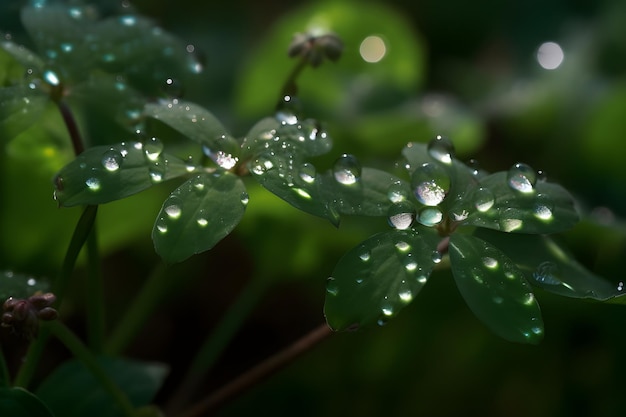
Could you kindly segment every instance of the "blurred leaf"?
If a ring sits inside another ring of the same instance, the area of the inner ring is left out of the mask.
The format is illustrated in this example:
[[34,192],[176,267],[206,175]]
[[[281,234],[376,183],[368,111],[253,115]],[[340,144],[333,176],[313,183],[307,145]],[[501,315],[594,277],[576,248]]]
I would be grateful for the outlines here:
[[560,232],[570,229],[577,223],[579,218],[571,196],[564,188],[557,184],[539,181],[527,192],[521,192],[510,187],[506,172],[499,172],[483,178],[461,203],[470,203],[465,205],[470,214],[464,224],[508,232],[525,233],[536,233],[543,234]]
[[244,184],[239,177],[225,171],[219,171],[213,174],[199,174],[193,177],[176,189],[164,203],[159,213],[153,229],[152,236],[157,253],[168,263],[180,262],[193,255],[210,249],[233,230],[242,218],[248,199]]
[[386,216],[392,203],[389,196],[390,190],[408,196],[410,192],[408,183],[386,172],[372,168],[364,167],[360,177],[354,184],[343,184],[337,181],[333,172],[328,173],[321,177],[323,193],[337,211],[341,214],[367,216]]
[[[107,393],[87,369],[78,361],[73,359],[56,368],[54,372],[47,377],[36,391],[37,395],[59,416],[68,417],[82,417],[86,416],[101,417],[120,417],[120,411]],[[158,363],[147,363],[118,358],[99,357],[98,361],[100,365],[112,380],[128,397],[131,403],[136,407],[144,406],[151,402],[166,377],[168,370],[166,366]]]
[[157,103],[150,103],[145,106],[144,111],[146,115],[154,118],[170,126],[188,138],[202,145],[206,154],[215,153],[221,151],[231,154],[238,155],[239,145],[230,135],[218,119],[211,113],[200,105],[182,100],[174,99],[172,100],[161,100]]
[[263,152],[268,141],[275,137],[276,130],[280,127],[280,123],[276,117],[266,117],[263,118],[253,125],[245,136],[242,145],[242,157],[247,158],[259,154]]
[[543,322],[538,304],[523,274],[508,257],[494,246],[473,236],[456,233],[451,236],[449,247],[450,260],[453,274],[460,292],[473,313],[494,332],[505,339],[510,341],[535,344],[540,342],[543,336]]
[[12,388],[0,388],[0,413],[2,416],[13,417],[54,417],[54,416],[42,401],[36,396],[22,388],[16,387]]
[[[324,64],[314,70],[305,70],[298,80],[298,95],[307,98],[307,102],[329,114],[335,113],[344,105],[346,111],[354,110],[355,102],[363,102],[376,93],[388,94],[392,90],[413,91],[421,81],[423,70],[423,51],[420,39],[406,19],[391,8],[381,3],[345,1],[341,2],[314,2],[286,15],[276,23],[273,30],[263,41],[245,67],[249,69],[238,82],[238,105],[242,114],[254,116],[261,114],[277,102],[279,90],[276,86],[286,79],[295,62],[290,62],[287,53],[287,47],[296,33],[308,32],[317,35],[332,32],[340,37],[345,47],[341,58],[337,64]],[[366,62],[360,55],[361,44],[370,36],[375,36],[369,39],[371,48],[384,47],[384,56],[376,63]],[[374,92],[372,86],[380,87]],[[285,45],[282,49],[276,45]]]
[[477,229],[473,234],[496,246],[514,262],[526,273],[530,283],[544,290],[563,296],[575,298],[585,298],[605,301],[620,297],[616,302],[623,302],[623,291],[619,290],[617,284],[613,284],[589,271],[576,261],[572,254],[548,236],[536,235],[509,235],[485,229]]
[[37,70],[38,71],[42,69],[44,65],[43,61],[34,53],[28,49],[21,45],[18,45],[10,41],[2,41],[0,44],[0,48],[6,52],[10,56],[25,69]]
[[33,125],[41,116],[46,106],[49,102],[48,96],[42,94],[36,90],[32,90],[27,86],[20,86],[0,88],[0,129],[4,141],[8,141]]
[[55,178],[56,198],[61,206],[72,206],[80,204],[100,204],[120,199],[137,193],[163,181],[187,174],[187,167],[184,162],[170,155],[162,153],[163,145],[156,140],[151,143],[129,142],[110,146],[99,146],[91,148],[76,157],[76,159],[61,169]]
[[324,312],[329,326],[336,331],[357,329],[375,324],[383,325],[413,300],[426,282],[435,264],[440,258],[436,249],[439,237],[433,228],[420,228],[419,232],[411,230],[393,230],[374,235],[344,255],[336,266],[327,282],[327,291]]
[[17,298],[27,298],[33,295],[37,292],[47,292],[49,288],[49,283],[44,280],[40,280],[36,279],[32,276],[11,272],[13,271],[0,271],[0,302],[3,302],[10,297]]

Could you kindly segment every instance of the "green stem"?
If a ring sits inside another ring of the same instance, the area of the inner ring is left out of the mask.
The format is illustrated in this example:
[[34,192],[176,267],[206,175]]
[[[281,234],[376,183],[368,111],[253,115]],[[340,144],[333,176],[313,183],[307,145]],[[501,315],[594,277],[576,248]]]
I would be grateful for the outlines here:
[[57,100],[56,103],[59,110],[63,119],[69,134],[71,140],[75,155],[81,154],[84,150],[84,145],[79,131],[78,126],[68,105],[62,100]]
[[116,355],[120,354],[133,339],[167,292],[171,285],[170,280],[166,279],[169,271],[161,262],[153,271],[145,283],[130,307],[111,334],[105,346],[105,351],[107,354]]
[[97,354],[102,353],[104,337],[105,319],[104,294],[104,288],[101,270],[96,230],[94,227],[88,237],[87,244],[88,270],[86,302],[88,339],[89,345],[93,352]]
[[280,97],[277,104],[277,110],[280,110],[283,105],[283,101],[285,96],[292,96],[297,94],[297,86],[296,81],[303,69],[308,65],[308,61],[306,57],[302,57],[297,63],[290,73],[283,86]]
[[[57,299],[57,308],[61,305],[68,282],[74,268],[81,249],[85,243],[92,229],[97,213],[97,206],[86,206],[77,224],[73,234],[59,275],[53,284],[52,291],[55,295]],[[40,331],[36,340],[30,345],[25,357],[24,365],[20,367],[13,384],[26,388],[30,382],[33,376],[40,359],[49,336],[49,333],[45,328]]]
[[134,407],[128,398],[124,393],[111,379],[99,364],[96,358],[74,333],[62,323],[58,321],[47,322],[46,325],[54,336],[62,342],[72,353],[74,357],[81,361],[101,385],[103,389],[109,393],[113,400],[123,412],[124,416],[131,417],[135,415]]
[[10,385],[10,377],[2,346],[0,346],[0,388],[8,388]]
[[202,379],[215,363],[225,349],[265,292],[267,285],[265,279],[256,279],[245,287],[214,329],[206,338],[192,362],[185,377],[168,404],[168,410],[178,410],[187,402]]

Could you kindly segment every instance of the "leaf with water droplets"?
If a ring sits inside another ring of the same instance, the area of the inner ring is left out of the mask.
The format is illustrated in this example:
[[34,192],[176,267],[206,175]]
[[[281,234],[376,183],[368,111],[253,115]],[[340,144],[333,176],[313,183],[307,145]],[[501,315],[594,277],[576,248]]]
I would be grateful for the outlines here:
[[193,177],[172,192],[161,208],[153,229],[152,236],[156,251],[167,263],[174,263],[182,261],[193,255],[210,249],[233,230],[242,218],[248,202],[244,184],[239,177],[226,171],[218,171],[212,174],[202,173]]
[[322,181],[311,164],[302,162],[300,156],[288,149],[280,151],[267,151],[249,162],[249,170],[258,182],[265,188],[293,206],[308,213],[327,219],[336,226],[339,221],[339,215],[331,206],[322,193],[323,189],[321,185]]
[[540,342],[543,336],[543,323],[539,306],[532,292],[532,288],[525,279],[524,274],[508,257],[494,246],[476,237],[457,233],[450,237],[449,252],[452,271],[459,291],[474,314],[490,328],[493,332],[510,341],[535,344]]
[[4,139],[11,139],[32,126],[36,121],[40,120],[46,106],[50,102],[49,97],[29,88],[28,86],[13,86],[0,89],[0,128]]
[[[330,201],[336,211],[342,214],[366,216],[387,216],[390,208],[394,203],[394,199],[401,200],[403,195],[408,195],[410,191],[408,183],[384,171],[367,167],[360,169],[359,180],[347,185],[337,181],[335,172],[326,173],[323,177],[323,192],[326,200]],[[390,197],[390,188],[394,194]]]
[[420,229],[419,233],[413,230],[393,230],[374,235],[344,255],[336,266],[327,282],[327,291],[324,312],[329,326],[337,331],[361,328],[376,324],[383,325],[413,300],[426,282],[435,264],[432,255],[440,238],[433,229]]
[[67,207],[82,204],[100,204],[124,198],[149,188],[154,185],[170,179],[178,177],[187,173],[186,164],[181,160],[171,155],[160,152],[156,155],[148,153],[141,142],[128,142],[110,146],[100,146],[89,148],[60,170],[54,179],[55,197],[61,206]]
[[19,298],[27,298],[38,292],[47,292],[49,289],[49,284],[46,280],[37,279],[31,276],[10,271],[0,271],[0,304],[10,297]]
[[[561,232],[569,229],[577,223],[579,218],[571,196],[564,188],[557,184],[546,182],[538,182],[534,183],[522,181],[520,176],[511,178],[511,173],[503,172],[498,172],[481,179],[477,187],[473,188],[465,198],[465,202],[469,202],[469,214],[463,223],[470,225],[508,232],[542,234]],[[513,180],[522,187],[524,192],[517,190],[509,184]]]
[[567,297],[592,299],[601,301],[624,302],[624,288],[618,284],[614,284],[605,279],[594,274],[578,263],[571,253],[548,236],[536,235],[509,235],[486,229],[477,229],[474,234],[484,240],[496,246],[525,272],[531,284],[544,290]]
[[280,126],[280,122],[274,117],[265,117],[252,126],[245,136],[242,146],[242,157],[245,158],[260,154],[269,148],[271,141],[275,136],[277,130]]
[[144,114],[161,121],[202,146],[207,156],[212,157],[216,163],[225,169],[229,169],[233,166],[225,166],[226,158],[219,159],[219,155],[230,155],[230,161],[236,161],[238,157],[239,145],[235,139],[230,136],[226,129],[214,115],[200,105],[177,99],[161,100],[156,103],[150,103],[145,106]]

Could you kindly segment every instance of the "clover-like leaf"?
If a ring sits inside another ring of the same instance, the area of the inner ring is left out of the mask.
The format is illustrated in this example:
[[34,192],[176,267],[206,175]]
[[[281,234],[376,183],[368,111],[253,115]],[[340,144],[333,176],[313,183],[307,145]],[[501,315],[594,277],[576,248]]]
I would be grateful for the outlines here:
[[249,169],[258,182],[265,188],[298,209],[317,216],[328,219],[333,224],[338,224],[339,215],[324,197],[320,177],[313,165],[302,161],[301,157],[288,145],[284,149],[277,151],[267,151],[250,162]]
[[4,139],[9,139],[16,136],[33,125],[34,122],[39,119],[49,101],[48,97],[25,86],[18,85],[0,89],[0,130]]
[[225,169],[229,169],[233,167],[237,160],[239,145],[217,118],[203,107],[197,104],[177,99],[161,100],[157,103],[150,103],[145,106],[144,113],[168,125],[190,139],[202,145],[204,153]]
[[[104,389],[101,384],[83,364],[74,359],[64,363],[54,370],[40,385],[36,393],[57,416],[72,417],[92,416],[97,417],[115,417],[120,416],[120,411],[115,402],[111,400],[109,393]],[[143,362],[119,358],[97,357],[98,363],[111,380],[126,394],[133,406],[140,407],[150,403],[161,386],[168,372],[167,368],[164,364]]]
[[3,416],[20,417],[55,417],[46,406],[38,397],[23,388],[17,387],[10,388],[2,387],[0,390],[0,408]]
[[233,230],[243,216],[248,199],[244,184],[239,177],[226,171],[218,171],[214,173],[204,173],[196,175],[172,192],[161,208],[153,229],[152,236],[156,251],[166,262],[173,263],[179,262],[193,255],[210,249]]
[[457,233],[451,236],[449,244],[449,252],[452,270],[458,289],[474,314],[494,332],[505,339],[510,341],[535,344],[540,342],[543,336],[543,322],[539,306],[523,273],[508,257],[494,246],[474,236]]
[[386,216],[393,203],[406,199],[410,192],[408,183],[384,171],[372,168],[364,167],[358,179],[352,183],[345,184],[337,180],[336,172],[327,173],[322,177],[323,183],[323,190],[326,200],[330,201],[337,212],[341,214],[367,216]]
[[509,235],[486,229],[477,229],[474,235],[496,246],[514,262],[526,273],[529,283],[542,289],[560,295],[573,298],[582,298],[606,301],[624,302],[624,284],[614,284],[605,279],[594,274],[576,261],[572,254],[550,237],[542,235]]
[[47,292],[50,288],[48,281],[37,279],[32,276],[13,272],[14,271],[0,271],[0,303],[9,298],[9,297],[18,298],[27,298],[38,292]]
[[159,139],[154,139],[144,144],[137,142],[130,142],[109,146],[99,146],[88,149],[59,171],[54,180],[55,190],[55,197],[61,206],[72,206],[82,204],[100,204],[120,199],[137,193],[163,181],[187,174],[187,166],[182,160],[162,152],[163,146]]
[[512,178],[510,173],[504,172],[498,172],[483,178],[479,183],[466,197],[469,215],[463,223],[470,225],[508,232],[543,234],[561,232],[569,229],[575,225],[579,218],[571,196],[564,188],[557,184],[546,182],[538,182],[534,184],[527,182],[518,182],[518,178]]
[[374,235],[344,255],[336,266],[327,282],[327,292],[324,310],[327,322],[334,331],[353,330],[375,324],[383,325],[411,302],[426,282],[434,266],[441,258],[436,249],[439,237],[432,228],[420,228],[419,232],[412,230],[393,230]]

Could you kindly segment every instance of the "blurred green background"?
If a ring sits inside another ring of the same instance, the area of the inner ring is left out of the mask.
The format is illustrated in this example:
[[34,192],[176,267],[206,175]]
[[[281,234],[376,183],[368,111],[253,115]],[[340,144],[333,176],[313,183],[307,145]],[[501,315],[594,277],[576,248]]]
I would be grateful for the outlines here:
[[[503,170],[522,160],[568,188],[576,197],[584,219],[578,227],[561,237],[584,265],[615,283],[624,279],[626,192],[626,3],[621,0],[524,2],[442,0],[404,1],[330,1],[198,2],[194,0],[137,0],[133,7],[191,46],[204,65],[204,73],[183,83],[183,98],[203,104],[239,137],[259,118],[272,114],[282,83],[294,64],[285,54],[294,32],[323,29],[335,31],[346,43],[343,58],[304,72],[299,85],[303,114],[323,120],[336,145],[330,155],[315,161],[321,171],[343,152],[353,153],[366,165],[388,169],[398,162],[401,148],[409,141],[426,142],[438,133],[450,136],[461,160],[476,158],[485,170]],[[412,305],[384,328],[353,334],[337,334],[295,364],[222,409],[221,415],[378,416],[428,415],[539,416],[617,416],[626,414],[624,364],[626,312],[623,307],[564,299],[538,292],[546,326],[546,339],[538,346],[521,346],[497,339],[472,315],[459,295],[448,270],[438,270]],[[157,400],[165,403],[198,345],[246,285],[255,279],[270,284],[250,316],[203,385],[207,393],[323,322],[324,282],[341,255],[364,238],[387,227],[381,220],[350,218],[338,228],[294,209],[249,181],[250,204],[241,226],[214,249],[187,262],[171,278],[175,288],[126,353],[132,357],[169,362],[174,370]],[[50,111],[21,140],[3,141],[0,218],[0,268],[50,277],[57,272],[80,209],[57,209],[52,197],[51,177],[69,158],[67,137],[56,112]],[[125,200],[101,206],[98,218],[110,322],[114,322],[158,261],[149,238],[153,220],[173,184],[165,184]],[[0,28],[27,45],[19,20],[20,1],[3,1]],[[87,301],[78,270],[72,298],[63,315],[78,330],[82,327],[81,308]],[[114,143],[133,138],[115,126],[92,128],[84,124],[92,142]],[[545,69],[543,59],[558,59],[558,51],[537,53],[545,42],[555,42],[564,54],[556,69]],[[116,1],[100,3],[104,16],[125,9]],[[37,148],[26,138],[44,134],[51,148]],[[166,146],[188,153],[178,138],[166,138]],[[53,350],[51,361],[66,354],[61,348]]]

